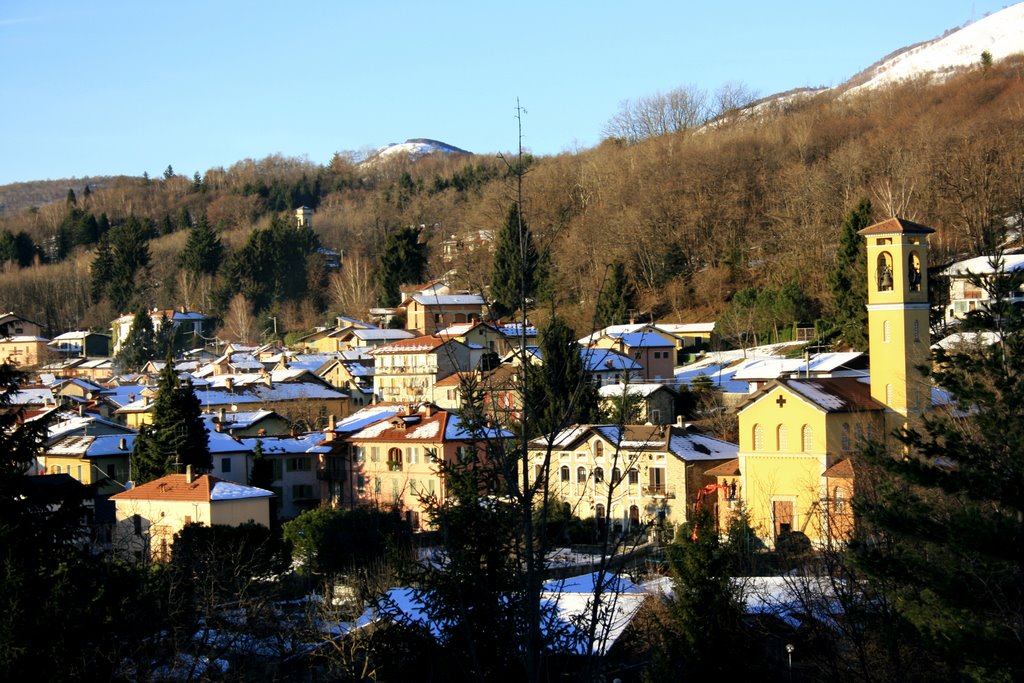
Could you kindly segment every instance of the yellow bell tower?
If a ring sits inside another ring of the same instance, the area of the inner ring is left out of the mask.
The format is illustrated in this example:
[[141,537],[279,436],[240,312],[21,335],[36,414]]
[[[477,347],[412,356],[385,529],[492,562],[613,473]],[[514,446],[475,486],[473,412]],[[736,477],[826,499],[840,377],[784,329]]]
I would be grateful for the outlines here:
[[871,388],[871,397],[887,406],[886,429],[890,431],[913,421],[932,406],[930,384],[917,368],[930,363],[927,237],[934,229],[898,218],[891,218],[859,231],[867,239],[867,299]]

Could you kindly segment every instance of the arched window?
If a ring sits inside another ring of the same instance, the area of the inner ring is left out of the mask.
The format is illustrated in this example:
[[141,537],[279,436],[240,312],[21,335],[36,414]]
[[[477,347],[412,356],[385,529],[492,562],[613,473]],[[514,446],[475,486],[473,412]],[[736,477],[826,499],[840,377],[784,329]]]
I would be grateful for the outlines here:
[[603,458],[604,454],[604,449],[603,442],[597,441],[594,445],[594,457],[600,459],[598,458]]
[[891,339],[891,321],[884,319],[882,327],[882,339],[884,343],[889,343]]
[[621,469],[615,466],[612,470],[612,484],[615,485],[619,484],[621,481]]
[[600,503],[595,506],[595,517],[599,520],[603,520],[605,516],[605,505]]
[[921,291],[922,285],[921,263],[918,254],[913,252],[908,257],[908,279],[909,291],[916,292]]
[[570,482],[570,468],[567,466],[562,466],[560,469],[560,482]]
[[893,263],[891,255],[887,252],[883,252],[878,255],[877,262],[877,287],[878,291],[893,291]]
[[639,507],[635,505],[631,505],[629,509],[629,514],[630,528],[634,528],[634,527],[639,525],[640,522]]
[[762,425],[756,423],[753,428],[753,450],[758,451],[764,450],[764,431]]
[[813,447],[813,431],[810,425],[804,425],[801,434],[801,448],[803,452],[810,452]]
[[587,482],[587,476],[586,467],[581,466],[577,468],[577,482],[581,484]]
[[402,465],[403,459],[401,450],[398,448],[391,448],[388,452],[388,460],[387,462],[389,471],[402,471]]
[[847,422],[842,424],[841,443],[841,448],[843,451],[847,451],[851,450],[851,439],[850,426]]
[[788,450],[788,437],[786,425],[781,424],[777,426],[776,443],[777,449],[779,452]]
[[604,472],[603,467],[597,466],[594,470],[594,479],[596,483],[602,483],[604,480]]

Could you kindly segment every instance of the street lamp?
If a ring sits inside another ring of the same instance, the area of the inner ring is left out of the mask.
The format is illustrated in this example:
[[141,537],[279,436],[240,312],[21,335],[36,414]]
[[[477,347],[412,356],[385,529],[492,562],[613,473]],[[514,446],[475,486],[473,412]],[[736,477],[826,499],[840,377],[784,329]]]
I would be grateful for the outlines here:
[[788,643],[785,647],[788,657],[789,679],[791,683],[793,679],[792,664],[792,655],[795,649],[794,644]]

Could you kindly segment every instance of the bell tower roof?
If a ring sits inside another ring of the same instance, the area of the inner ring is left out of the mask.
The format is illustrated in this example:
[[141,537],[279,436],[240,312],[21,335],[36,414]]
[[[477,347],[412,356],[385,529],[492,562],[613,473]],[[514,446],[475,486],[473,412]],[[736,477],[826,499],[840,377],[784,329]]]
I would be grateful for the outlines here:
[[895,217],[893,217],[858,231],[858,234],[863,236],[897,234],[930,234],[936,231],[932,228],[903,219]]

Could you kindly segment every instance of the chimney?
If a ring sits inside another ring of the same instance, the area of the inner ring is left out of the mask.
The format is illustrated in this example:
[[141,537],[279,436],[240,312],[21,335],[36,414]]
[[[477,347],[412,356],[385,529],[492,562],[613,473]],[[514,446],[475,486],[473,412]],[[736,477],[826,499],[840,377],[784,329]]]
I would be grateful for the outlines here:
[[79,403],[78,408],[78,413],[79,417],[85,416],[84,415],[84,405]]
[[134,393],[130,393],[129,396],[129,401],[130,403],[135,401],[135,395]]
[[185,472],[186,479],[186,483],[191,484],[195,482],[195,477],[193,472],[192,465],[188,464],[190,465],[186,465],[186,474]]
[[684,419],[682,415],[680,415],[676,417],[676,426],[680,428],[684,428]]
[[226,416],[226,412],[225,408],[221,407],[218,412],[218,414],[219,422],[223,423],[225,420]]
[[336,418],[334,414],[330,414],[328,418],[328,432],[334,433],[336,426]]
[[434,412],[433,408],[435,407],[429,402],[424,404],[424,413],[427,418],[433,417]]
[[128,450],[127,449],[127,443],[125,438],[120,438],[118,446],[119,450],[124,451]]
[[227,376],[224,380],[225,389],[229,391],[233,391],[234,386],[233,377]]

